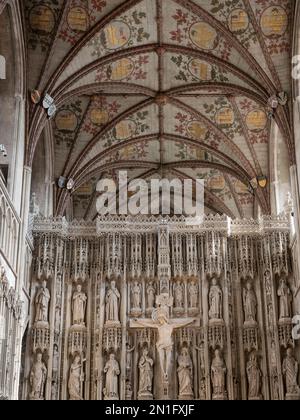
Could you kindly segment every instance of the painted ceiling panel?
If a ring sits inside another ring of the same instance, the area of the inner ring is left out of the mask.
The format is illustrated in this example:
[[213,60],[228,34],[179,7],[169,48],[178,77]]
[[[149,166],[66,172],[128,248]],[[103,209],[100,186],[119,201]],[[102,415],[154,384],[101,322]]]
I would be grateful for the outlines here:
[[94,84],[109,82],[110,83],[128,83],[143,86],[156,91],[158,88],[158,78],[156,73],[152,71],[153,68],[157,68],[158,64],[157,55],[154,53],[132,55],[131,57],[123,58],[117,60],[99,67],[95,70],[90,72],[85,76],[81,76],[68,87],[67,92],[77,89],[83,86]]
[[50,0],[46,0],[42,2],[38,0],[26,0],[25,5],[25,11],[27,31],[27,44],[29,57],[28,62],[32,64],[28,76],[28,84],[31,89],[37,88],[40,81],[40,77],[46,60],[51,48],[52,43],[56,35],[56,28],[60,20],[63,7],[64,0],[58,0],[54,2]]
[[122,0],[95,0],[91,1],[71,0],[65,4],[63,15],[61,19],[54,45],[53,46],[54,52],[52,55],[45,73],[45,79],[50,76],[59,66],[62,61],[76,44],[82,40],[88,31],[100,22],[102,18],[113,11],[118,6],[122,4]]
[[167,90],[174,89],[175,87],[184,86],[187,84],[204,83],[231,84],[242,87],[247,89],[251,88],[248,83],[224,67],[217,65],[195,55],[194,56],[181,53],[176,53],[166,52],[164,59],[164,64],[166,71],[164,75],[164,89]]
[[250,66],[237,50],[233,46],[212,24],[204,20],[196,7],[194,14],[185,7],[181,7],[178,3],[183,4],[188,3],[192,4],[194,2],[174,1],[163,2],[165,20],[166,24],[164,32],[164,42],[168,44],[174,44],[206,52],[214,56],[227,61],[239,68],[256,79],[256,74]]
[[[222,191],[207,189],[207,207],[213,212],[224,212],[235,217],[253,217],[257,210],[254,197],[264,213],[270,213],[270,189],[257,182],[263,177],[270,178],[271,120],[287,146],[287,153],[292,154],[294,141],[289,130],[291,118],[290,108],[291,98],[290,55],[293,0],[254,0],[56,0],[24,0],[28,37],[28,52],[29,56],[28,83],[29,89],[38,89],[41,96],[49,92],[59,109],[51,122],[55,154],[54,171],[56,179],[62,175],[73,178],[76,185],[96,183],[100,165],[104,172],[114,173],[124,167],[137,168],[136,176],[151,169],[169,177],[176,176],[176,171],[193,178],[199,170],[210,181],[209,185],[225,185]],[[33,103],[30,112],[30,129],[29,150],[32,157],[46,120],[42,104]],[[78,217],[89,217],[92,198],[85,197],[83,207],[79,198],[84,195],[83,190],[74,193],[74,214]],[[63,214],[66,205],[67,193],[57,189],[57,214]],[[87,196],[92,190],[85,188]]]
[[[140,102],[140,98],[135,97],[111,96],[112,97],[95,95],[87,98],[88,104],[80,121],[80,125],[76,131],[74,141],[68,144],[69,148],[67,157],[65,154],[65,160],[67,163],[66,172],[67,174],[81,153],[92,139],[100,133],[105,127],[109,123],[128,110],[136,105]],[[62,152],[58,143],[57,147],[58,155]]]
[[156,134],[159,132],[157,112],[158,112],[157,106],[154,104],[132,115],[127,118],[122,120],[115,125],[115,127],[98,140],[86,155],[86,156],[80,163],[80,168],[82,168],[86,165],[96,156],[113,146],[119,145],[133,138],[140,137],[152,134]]
[[151,0],[145,0],[125,13],[118,16],[114,19],[95,35],[85,45],[67,67],[59,79],[56,85],[59,85],[76,72],[94,62],[108,55],[113,54],[123,49],[131,48],[146,44],[157,43],[157,37],[156,26],[152,24],[155,22],[156,10],[155,2]]

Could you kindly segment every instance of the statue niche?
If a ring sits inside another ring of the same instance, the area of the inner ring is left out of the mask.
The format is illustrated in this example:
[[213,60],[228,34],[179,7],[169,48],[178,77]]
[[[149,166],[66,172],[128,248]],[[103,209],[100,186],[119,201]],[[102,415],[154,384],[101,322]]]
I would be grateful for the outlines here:
[[280,281],[280,284],[277,292],[279,299],[279,321],[282,322],[289,321],[292,317],[292,293],[290,289],[286,279],[282,278]]
[[131,311],[132,315],[136,317],[141,315],[142,313],[142,288],[140,283],[136,280],[135,280],[131,288]]
[[183,284],[180,279],[177,279],[175,284],[174,285],[174,311],[178,314],[183,314],[185,310],[184,311],[185,301],[185,289]]
[[81,285],[76,285],[76,290],[73,295],[72,300],[72,308],[73,322],[73,326],[78,326],[85,327],[85,317],[87,301],[87,297],[85,293],[81,291],[83,290]]
[[126,368],[127,374],[129,377],[132,371],[132,354],[135,349],[135,346],[131,347],[129,343],[127,343],[126,346]]
[[179,400],[194,400],[193,383],[193,364],[187,347],[183,347],[177,361],[178,361],[178,370],[177,368],[179,387]]
[[30,400],[40,401],[44,400],[45,384],[47,376],[47,368],[44,362],[43,361],[43,357],[42,353],[37,353],[36,358],[36,360],[33,365],[30,374],[30,383],[31,387]]
[[190,305],[190,309],[197,310],[198,310],[198,296],[199,292],[198,290],[198,286],[195,280],[192,280],[189,286],[189,292],[190,302],[189,300]]
[[150,281],[146,288],[147,300],[147,312],[152,312],[155,306],[156,292],[155,286],[153,281]]
[[149,356],[149,352],[148,348],[144,348],[142,355],[139,361],[139,385],[138,400],[153,400],[153,395],[152,391],[153,383],[153,369],[154,363],[153,359]]
[[257,323],[257,300],[255,292],[252,284],[249,280],[246,284],[246,286],[243,291],[243,302],[244,308],[245,322],[245,326],[255,326]]
[[247,374],[249,390],[248,395],[248,399],[251,400],[260,400],[262,399],[261,392],[261,382],[262,374],[260,369],[259,366],[256,352],[252,352],[250,355],[249,360],[247,364]]
[[212,286],[210,287],[209,296],[209,318],[211,322],[219,321],[223,320],[223,293],[220,286],[219,285],[217,279],[214,278],[212,281]]
[[119,383],[120,367],[118,362],[114,354],[109,355],[109,359],[104,368],[104,373],[106,376],[105,387],[103,391],[104,396],[104,400],[119,400]]
[[83,401],[83,387],[85,378],[84,375],[84,361],[81,356],[77,354],[77,355],[74,356],[73,362],[70,369],[68,384],[69,395],[69,399],[72,401]]
[[295,358],[294,353],[292,348],[287,348],[286,356],[283,362],[282,369],[285,381],[286,389],[286,400],[300,400],[300,389],[298,385],[299,364]]
[[113,280],[111,283],[106,295],[106,324],[109,325],[118,325],[120,324],[119,313],[119,307],[121,296],[116,286],[116,282]]
[[213,400],[227,400],[226,381],[227,368],[224,359],[220,350],[216,348],[215,352],[215,356],[212,362],[211,371],[211,376],[213,387]]
[[44,280],[41,285],[37,292],[35,299],[35,308],[36,312],[35,321],[36,325],[40,325],[49,326],[49,320],[48,316],[49,312],[49,305],[51,297],[50,293],[47,287],[47,282]]

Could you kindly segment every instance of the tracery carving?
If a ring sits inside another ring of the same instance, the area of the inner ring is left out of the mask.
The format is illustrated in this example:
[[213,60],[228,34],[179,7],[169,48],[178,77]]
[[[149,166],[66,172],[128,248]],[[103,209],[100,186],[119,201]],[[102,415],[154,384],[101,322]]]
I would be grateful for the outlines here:
[[[34,263],[34,282],[39,285],[44,278],[56,301],[49,300],[47,323],[36,325],[35,295],[32,300],[30,363],[26,371],[32,370],[32,357],[42,352],[44,359],[52,370],[49,382],[45,382],[43,398],[78,400],[88,398],[113,400],[122,399],[242,399],[262,399],[269,393],[273,399],[298,398],[295,387],[293,395],[287,392],[287,385],[292,383],[287,368],[282,378],[283,364],[296,367],[298,355],[297,351],[286,361],[285,349],[297,346],[291,335],[292,306],[288,296],[292,297],[291,273],[286,273],[288,249],[288,225],[284,218],[262,218],[257,221],[232,221],[220,216],[205,217],[202,226],[190,226],[181,218],[110,217],[98,220],[97,224],[77,222],[67,223],[64,219],[38,220],[34,231],[37,243],[37,256]],[[0,306],[3,298],[16,316],[18,299],[10,290],[4,279],[0,284]],[[29,378],[26,385],[26,399],[31,394],[31,386]],[[285,287],[280,281],[285,278]]]

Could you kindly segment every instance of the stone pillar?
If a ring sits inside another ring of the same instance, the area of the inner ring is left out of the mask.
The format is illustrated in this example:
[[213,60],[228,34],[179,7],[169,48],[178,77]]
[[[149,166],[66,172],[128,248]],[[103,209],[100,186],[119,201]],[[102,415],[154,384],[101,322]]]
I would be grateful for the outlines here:
[[[21,298],[23,285],[25,284],[27,272],[26,271],[26,237],[28,230],[29,207],[30,201],[31,178],[32,174],[31,168],[27,167],[24,167],[23,172],[22,197],[21,208],[21,220],[22,222],[20,227],[18,244],[17,273],[17,279],[16,292]],[[16,370],[13,374],[19,379],[21,364],[21,355],[22,349],[21,345],[24,332],[26,328],[25,319],[26,314],[22,314],[22,317],[20,321],[20,327],[18,331],[18,335],[17,340],[19,344],[15,349],[15,355],[16,361],[15,366]],[[13,392],[12,399],[18,400],[19,385],[18,381],[16,381]]]

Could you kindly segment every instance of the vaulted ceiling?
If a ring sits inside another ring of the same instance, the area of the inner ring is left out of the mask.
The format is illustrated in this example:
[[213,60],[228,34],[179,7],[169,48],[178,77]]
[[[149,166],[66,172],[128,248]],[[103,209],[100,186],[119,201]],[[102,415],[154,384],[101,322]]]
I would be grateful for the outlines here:
[[[122,0],[25,0],[28,52],[28,86],[30,91],[37,90],[43,96],[47,93],[53,97],[58,110],[50,122],[41,104],[31,105],[27,162],[31,165],[37,143],[46,125],[54,146],[54,172],[56,180],[62,175],[75,181],[75,188],[72,194],[75,218],[95,218],[95,185],[102,176],[117,178],[119,170],[127,169],[131,178],[143,177],[147,179],[158,177],[202,178],[206,180],[206,206],[208,211],[228,214],[232,217],[254,217],[258,205],[264,213],[270,213],[270,188],[257,181],[270,177],[270,140],[272,124],[277,124],[287,147],[291,163],[294,158],[294,152],[289,101],[276,103],[272,112],[270,99],[282,92],[291,93],[290,67],[292,15],[293,1],[289,0]],[[65,190],[57,189],[56,212],[62,215],[70,194]]]

